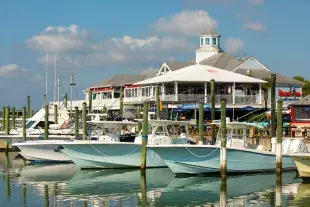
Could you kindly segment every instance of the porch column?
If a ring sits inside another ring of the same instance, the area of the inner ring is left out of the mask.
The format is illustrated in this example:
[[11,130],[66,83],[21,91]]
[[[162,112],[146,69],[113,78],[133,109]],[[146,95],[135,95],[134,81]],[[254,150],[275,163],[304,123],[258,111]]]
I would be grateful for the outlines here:
[[235,105],[235,81],[232,86],[232,91],[233,99],[232,102],[233,100],[233,105]]
[[207,94],[208,96],[207,89],[207,82],[205,82],[204,85],[204,103],[207,103],[208,99]]
[[178,101],[178,84],[176,81],[174,86],[175,92],[175,101]]
[[166,84],[162,83],[162,100],[165,100],[165,85]]
[[259,87],[259,103],[261,106],[262,102],[262,85],[260,82]]

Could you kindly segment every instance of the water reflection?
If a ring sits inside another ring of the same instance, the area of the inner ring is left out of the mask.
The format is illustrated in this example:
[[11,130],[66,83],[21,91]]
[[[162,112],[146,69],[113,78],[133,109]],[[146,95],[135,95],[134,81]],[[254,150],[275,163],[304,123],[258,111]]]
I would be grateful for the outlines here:
[[297,206],[304,207],[309,206],[310,200],[310,183],[304,183],[300,184],[298,189],[297,194],[293,200],[292,199],[292,203],[291,201],[292,206]]

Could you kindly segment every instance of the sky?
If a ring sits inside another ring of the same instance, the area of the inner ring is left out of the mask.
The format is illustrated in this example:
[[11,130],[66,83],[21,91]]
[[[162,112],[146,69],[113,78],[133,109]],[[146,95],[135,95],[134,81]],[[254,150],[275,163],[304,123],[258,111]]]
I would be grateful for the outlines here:
[[310,0],[168,0],[160,0],[154,1],[136,0],[128,1],[122,0],[106,1],[58,0],[50,1],[30,0],[26,1],[8,0],[0,0],[0,92],[1,96],[0,107],[8,105],[19,108],[25,105],[27,95],[31,96],[32,108],[37,109],[42,105],[45,92],[46,73],[48,78],[48,91],[47,96],[49,101],[54,101],[54,68],[56,59],[57,77],[61,77],[61,95],[66,93],[70,94],[70,76],[74,75],[76,86],[73,92],[73,99],[84,99],[82,90],[101,81],[115,74],[126,73],[133,73],[138,74],[146,70],[154,70],[159,68],[164,61],[186,61],[195,57],[195,51],[199,46],[199,36],[202,32],[212,29],[221,34],[220,47],[226,52],[237,57],[254,56],[271,70],[292,77],[296,75],[301,75],[310,80],[310,68],[308,63],[310,43],[310,28],[307,22],[310,18]]

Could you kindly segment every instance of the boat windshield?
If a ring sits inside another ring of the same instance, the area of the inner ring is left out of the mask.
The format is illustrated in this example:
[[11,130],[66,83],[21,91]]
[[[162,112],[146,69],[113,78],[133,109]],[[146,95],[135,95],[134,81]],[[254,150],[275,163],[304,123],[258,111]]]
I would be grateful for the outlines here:
[[36,122],[34,121],[28,121],[26,125],[26,128],[28,129]]

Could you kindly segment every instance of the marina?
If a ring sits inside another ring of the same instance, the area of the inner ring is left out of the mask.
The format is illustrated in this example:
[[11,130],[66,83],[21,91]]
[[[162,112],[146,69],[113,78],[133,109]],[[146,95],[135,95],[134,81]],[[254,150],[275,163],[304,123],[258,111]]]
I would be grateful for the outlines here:
[[222,1],[202,1],[198,0],[134,2],[55,2],[18,3],[6,2],[0,9],[0,24],[4,22],[0,40],[0,144],[0,206],[20,207],[33,206],[81,206],[85,207],[114,206],[197,206],[224,207],[228,206],[257,207],[309,206],[310,186],[310,82],[307,59],[309,28],[301,25],[308,16],[309,5],[299,2],[266,1],[262,0]]

